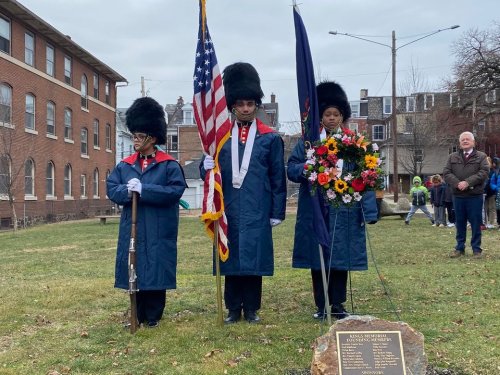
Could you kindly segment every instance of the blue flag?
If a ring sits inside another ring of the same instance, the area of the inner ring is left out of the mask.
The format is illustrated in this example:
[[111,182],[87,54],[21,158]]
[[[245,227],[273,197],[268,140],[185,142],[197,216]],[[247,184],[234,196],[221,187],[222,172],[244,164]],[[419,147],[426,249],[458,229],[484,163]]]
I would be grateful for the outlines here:
[[[314,142],[320,140],[320,133],[319,129],[320,122],[313,65],[309,44],[306,31],[296,5],[293,8],[296,42],[296,67],[298,94],[299,103],[301,118],[302,133],[304,141]],[[313,224],[318,241],[322,245],[328,249],[330,248],[330,238],[326,219],[328,215],[328,209],[325,204],[323,197],[318,191],[311,198],[313,209]]]

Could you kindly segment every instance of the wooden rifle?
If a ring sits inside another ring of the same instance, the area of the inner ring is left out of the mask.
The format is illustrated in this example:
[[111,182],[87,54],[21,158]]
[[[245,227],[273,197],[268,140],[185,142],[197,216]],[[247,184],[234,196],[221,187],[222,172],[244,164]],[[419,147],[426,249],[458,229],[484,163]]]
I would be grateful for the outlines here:
[[131,233],[128,257],[128,265],[129,287],[128,292],[130,296],[130,302],[131,306],[130,311],[130,333],[135,333],[138,327],[137,306],[137,291],[138,293],[137,284],[136,261],[136,232],[138,192],[132,192],[132,204]]

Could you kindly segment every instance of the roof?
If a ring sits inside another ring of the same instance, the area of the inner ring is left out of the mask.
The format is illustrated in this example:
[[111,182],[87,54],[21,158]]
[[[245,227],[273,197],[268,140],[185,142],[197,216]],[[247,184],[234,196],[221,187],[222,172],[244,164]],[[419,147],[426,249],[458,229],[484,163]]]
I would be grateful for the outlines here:
[[68,51],[73,56],[79,59],[90,66],[95,70],[115,82],[128,82],[125,78],[107,65],[95,57],[90,53],[71,40],[69,36],[65,35],[15,0],[0,0],[0,9],[6,10],[11,16],[23,22],[34,30],[39,32],[56,45]]

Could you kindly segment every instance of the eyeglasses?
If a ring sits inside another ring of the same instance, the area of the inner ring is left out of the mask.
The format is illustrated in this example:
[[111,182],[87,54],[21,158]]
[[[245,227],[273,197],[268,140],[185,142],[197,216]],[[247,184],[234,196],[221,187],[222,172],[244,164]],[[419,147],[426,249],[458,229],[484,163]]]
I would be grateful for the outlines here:
[[142,141],[145,140],[148,135],[143,133],[134,133],[133,135],[133,139],[136,140]]

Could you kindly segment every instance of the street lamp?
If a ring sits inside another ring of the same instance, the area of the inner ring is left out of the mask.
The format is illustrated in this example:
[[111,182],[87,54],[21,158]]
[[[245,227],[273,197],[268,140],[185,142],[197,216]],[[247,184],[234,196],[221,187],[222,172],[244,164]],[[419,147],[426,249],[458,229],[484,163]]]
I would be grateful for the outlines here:
[[397,129],[396,84],[396,52],[400,49],[408,45],[443,31],[455,29],[461,27],[458,25],[454,25],[447,28],[437,30],[415,39],[396,48],[396,38],[394,29],[392,32],[392,45],[382,43],[355,35],[347,33],[340,33],[336,31],[330,31],[329,34],[336,35],[342,35],[380,45],[391,49],[392,59],[392,105],[391,128],[393,143],[393,174],[394,196],[394,202],[398,202],[399,186],[398,164],[397,145]]

